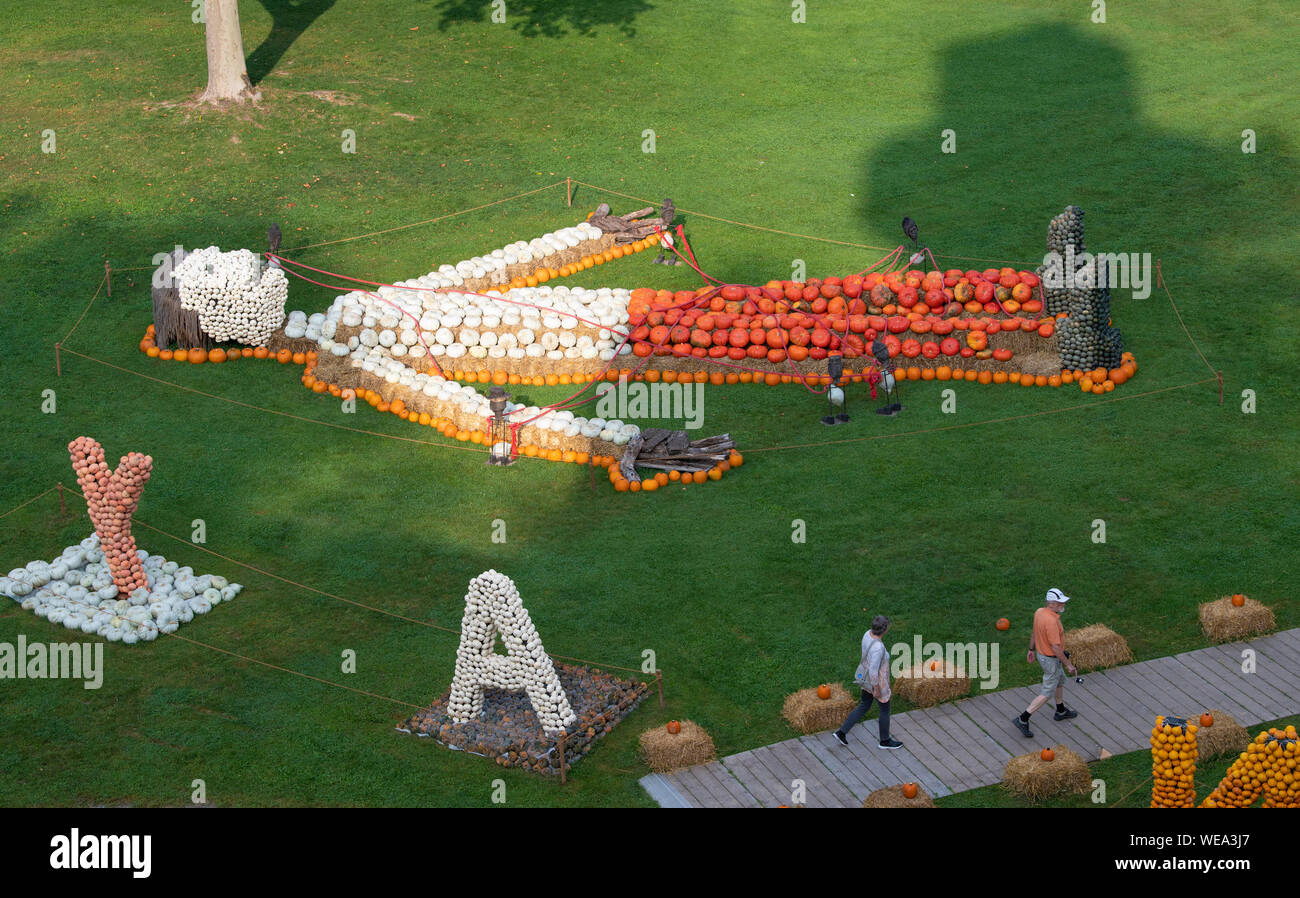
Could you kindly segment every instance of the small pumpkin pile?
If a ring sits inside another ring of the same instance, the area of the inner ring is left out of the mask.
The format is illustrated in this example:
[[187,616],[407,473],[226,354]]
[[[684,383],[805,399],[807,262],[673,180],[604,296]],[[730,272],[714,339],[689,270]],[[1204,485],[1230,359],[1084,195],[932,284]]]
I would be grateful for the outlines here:
[[1157,717],[1150,737],[1153,782],[1150,808],[1189,808],[1195,805],[1195,775],[1198,753],[1196,734],[1199,728],[1185,719],[1161,715]]

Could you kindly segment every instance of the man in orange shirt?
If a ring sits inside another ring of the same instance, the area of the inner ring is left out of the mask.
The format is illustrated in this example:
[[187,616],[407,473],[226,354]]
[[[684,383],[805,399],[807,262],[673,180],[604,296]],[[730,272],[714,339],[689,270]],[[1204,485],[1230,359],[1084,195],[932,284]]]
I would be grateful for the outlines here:
[[1032,663],[1036,657],[1044,673],[1040,693],[1021,715],[1012,720],[1025,737],[1033,737],[1029,724],[1030,716],[1042,707],[1054,693],[1056,708],[1054,719],[1060,721],[1077,717],[1077,712],[1066,707],[1063,702],[1064,686],[1066,680],[1065,669],[1074,675],[1078,672],[1063,649],[1063,627],[1059,618],[1070,598],[1057,589],[1052,587],[1047,593],[1044,606],[1035,611],[1027,660]]

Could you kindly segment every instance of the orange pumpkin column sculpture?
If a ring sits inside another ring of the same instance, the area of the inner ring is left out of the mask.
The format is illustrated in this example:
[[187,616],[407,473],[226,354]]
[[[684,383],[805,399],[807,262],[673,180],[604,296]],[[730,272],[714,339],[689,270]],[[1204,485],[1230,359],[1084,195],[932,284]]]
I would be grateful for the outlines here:
[[104,450],[96,440],[82,436],[71,442],[68,447],[77,479],[87,503],[88,513],[100,539],[100,545],[120,596],[125,597],[137,589],[147,587],[147,581],[131,531],[131,520],[141,493],[151,474],[152,460],[150,456],[132,452],[122,458],[117,469],[111,472],[104,460]]

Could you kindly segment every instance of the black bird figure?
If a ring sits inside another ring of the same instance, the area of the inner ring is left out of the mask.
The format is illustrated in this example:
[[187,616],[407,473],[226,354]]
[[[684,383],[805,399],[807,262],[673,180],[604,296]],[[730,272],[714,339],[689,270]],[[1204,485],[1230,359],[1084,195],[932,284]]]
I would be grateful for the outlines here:
[[904,217],[902,224],[902,229],[905,234],[915,245],[917,244],[919,231],[917,224],[909,217]]

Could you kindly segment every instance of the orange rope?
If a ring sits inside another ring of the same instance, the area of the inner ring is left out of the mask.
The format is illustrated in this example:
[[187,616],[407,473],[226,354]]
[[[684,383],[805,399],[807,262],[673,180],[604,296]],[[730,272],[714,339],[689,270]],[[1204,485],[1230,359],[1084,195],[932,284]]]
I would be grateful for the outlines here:
[[319,243],[303,245],[282,251],[285,253],[293,253],[308,249],[348,242],[381,235],[441,221],[525,197],[564,185],[565,181],[561,180],[552,184],[469,208],[428,219],[381,230]]
[[290,669],[183,636],[178,633],[163,634],[164,635],[249,662],[306,679],[343,689],[359,694],[416,709],[423,710],[427,705],[420,705],[378,694]]
[[1222,404],[1222,373],[1211,364],[1203,353],[1187,327],[1175,302],[1163,278],[1161,264],[1161,260],[1157,259],[1157,281],[1160,287],[1164,290],[1179,323],[1192,346],[1203,362],[1215,376],[1219,384],[1220,404]]
[[399,619],[411,623],[454,634],[460,631],[440,626],[426,621],[410,618],[401,614],[336,595],[290,579],[219,553],[185,539],[166,532],[134,517],[133,523],[220,559],[298,588],[364,609]]
[[1190,383],[1081,404],[1025,414],[905,432],[858,437],[839,440],[746,449],[744,455],[759,452],[810,448],[824,446],[913,436],[969,428],[988,424],[1003,423],[1041,416],[1058,414],[1080,409],[1093,408],[1105,404],[1134,399],[1187,388],[1212,382],[1212,378]]
[[106,271],[99,285],[77,320],[72,327],[67,333],[59,345],[66,342],[77,328],[88,313],[91,307],[103,288],[108,278],[108,272]]
[[370,435],[427,446],[487,454],[490,450],[464,445],[424,440],[372,431],[329,422],[253,405],[158,378],[63,347],[63,351],[110,368],[132,374],[138,377],[185,391],[252,410],[264,412],[302,422],[310,423],[355,433]]
[[[847,247],[877,250],[888,252],[892,248],[839,240],[777,229],[729,219],[677,206],[678,211],[703,218],[753,230]],[[588,183],[575,178],[572,182],[597,191],[644,203],[655,205],[656,201]],[[1028,266],[1034,264],[1015,260],[1002,260],[939,254],[943,258],[973,261],[1004,262],[1010,261],[1015,264]]]
[[59,487],[56,485],[14,507],[0,515],[0,518],[4,518],[56,490]]

